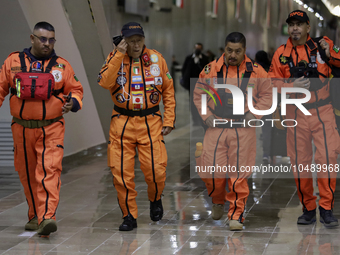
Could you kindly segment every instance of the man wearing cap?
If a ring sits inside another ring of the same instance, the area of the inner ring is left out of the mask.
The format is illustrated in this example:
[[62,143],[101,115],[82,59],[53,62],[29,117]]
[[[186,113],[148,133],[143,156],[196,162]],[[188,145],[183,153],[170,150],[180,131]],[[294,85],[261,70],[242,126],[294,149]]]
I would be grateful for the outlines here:
[[[137,193],[135,189],[134,176],[135,150],[138,149],[140,167],[144,174],[148,189],[148,198],[150,202],[150,216],[152,221],[158,221],[162,219],[163,211],[161,196],[164,188],[166,175],[167,155],[163,137],[171,132],[175,123],[175,101],[173,81],[163,56],[155,50],[148,49],[144,44],[145,39],[143,29],[139,23],[131,22],[124,25],[122,29],[122,40],[108,56],[98,76],[98,83],[104,88],[110,90],[114,104],[111,120],[110,136],[108,144],[108,163],[114,178],[113,182],[117,192],[119,204],[122,211],[124,220],[118,229],[122,231],[129,231],[137,227],[136,219],[138,215],[136,200]],[[164,121],[159,108],[160,99],[163,99],[164,109]]]
[[[340,66],[340,54],[338,49],[328,37],[313,39],[309,36],[310,28],[309,19],[306,13],[298,9],[290,13],[286,21],[288,25],[288,32],[290,36],[285,45],[281,45],[274,54],[269,72],[280,94],[283,87],[303,88],[310,91],[311,97],[309,101],[303,105],[311,115],[306,115],[293,104],[287,105],[287,119],[295,120],[296,126],[292,123],[292,127],[287,128],[287,153],[290,158],[300,201],[303,207],[303,214],[297,219],[297,224],[311,224],[316,221],[316,197],[313,193],[313,185],[312,172],[317,172],[317,179],[320,196],[319,204],[320,220],[327,227],[338,227],[338,221],[333,215],[332,211],[334,204],[334,195],[336,184],[336,173],[339,169],[337,163],[337,156],[339,152],[340,139],[337,129],[329,92],[329,83],[327,78],[332,74],[329,65]],[[304,93],[289,93],[289,98],[305,98]],[[311,165],[313,157],[312,140],[316,147],[314,159],[316,165]]]

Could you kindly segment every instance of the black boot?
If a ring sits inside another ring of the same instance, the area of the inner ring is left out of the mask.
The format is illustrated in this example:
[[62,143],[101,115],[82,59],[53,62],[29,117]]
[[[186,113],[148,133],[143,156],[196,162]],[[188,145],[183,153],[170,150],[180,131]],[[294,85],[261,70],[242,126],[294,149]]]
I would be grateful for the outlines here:
[[152,221],[158,221],[162,219],[163,215],[163,208],[161,199],[157,200],[159,201],[151,202],[150,200],[150,217]]
[[338,224],[338,220],[333,216],[332,210],[326,210],[320,206],[319,205],[320,218],[320,222],[324,224],[326,228],[327,227],[332,228],[332,227],[336,227],[340,224]]
[[304,207],[303,213],[299,218],[298,216],[297,224],[306,225],[313,224],[316,220],[316,209],[309,211],[305,208]]
[[135,228],[137,228],[137,223],[133,216],[129,214],[129,215],[126,216],[122,219],[124,219],[123,223],[119,226],[119,231],[130,231],[134,229]]

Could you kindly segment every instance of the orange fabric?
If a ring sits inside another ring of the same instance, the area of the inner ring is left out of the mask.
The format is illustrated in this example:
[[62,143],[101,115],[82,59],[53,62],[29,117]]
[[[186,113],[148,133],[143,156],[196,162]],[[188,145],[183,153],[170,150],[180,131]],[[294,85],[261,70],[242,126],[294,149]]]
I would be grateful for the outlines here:
[[[29,209],[28,216],[30,220],[37,215],[39,223],[44,219],[55,218],[55,213],[59,202],[60,180],[60,174],[62,170],[63,146],[63,142],[65,129],[64,124],[64,119],[44,127],[32,129],[26,128],[14,122],[12,124],[12,130],[14,143],[15,153],[14,157],[15,169],[18,173],[21,182],[23,186]],[[66,103],[61,92],[58,96],[53,96],[48,100],[22,100],[13,95],[10,98],[10,105],[11,115],[19,119],[32,120],[44,120],[53,119],[62,115],[62,106]],[[63,88],[65,95],[72,91],[72,96],[76,99],[82,108],[83,89],[81,84],[77,79],[71,66],[65,59],[58,57],[56,65],[52,68],[51,72],[54,76],[55,80],[55,90]],[[18,52],[14,52],[5,60],[0,73],[0,107],[8,92],[10,87],[15,88],[15,84],[13,84],[13,78],[15,74],[21,71],[21,66]],[[50,59],[42,61],[39,61],[42,66],[47,67]],[[29,57],[25,55],[26,66],[30,67],[31,65]]]
[[59,193],[61,184],[60,177],[62,169],[63,147],[64,133],[65,129],[64,124],[64,119],[45,127],[33,129],[26,128],[16,123],[12,123],[12,129],[14,144],[14,156],[15,170],[18,172],[21,183],[22,183],[29,208],[28,214],[29,220],[37,216],[39,224],[44,219],[55,219],[55,215],[59,200]]
[[[315,158],[315,163],[320,165],[327,164],[335,167],[337,163],[337,156],[340,151],[340,140],[339,135],[336,129],[335,119],[332,105],[328,104],[308,111],[313,115],[306,116],[293,105],[288,105],[286,119],[295,119],[298,123],[296,127],[287,127],[287,154],[290,158],[292,164],[295,169],[307,169],[301,172],[297,170],[294,174],[300,200],[304,208],[308,210],[312,210],[316,208],[316,196],[313,195],[313,184],[311,172],[306,170],[311,168],[313,154],[312,147],[312,139],[316,147]],[[285,45],[283,45],[278,48],[274,55],[269,73],[273,80],[274,87],[275,85],[280,93],[282,87],[293,87],[293,83],[284,83],[291,75],[289,71],[288,63],[285,58],[291,55],[295,66],[302,60],[309,62],[305,47],[306,46],[310,56],[310,51],[309,47],[304,45],[293,47],[290,37]],[[326,173],[321,172],[317,173],[318,186],[320,193],[320,198],[319,205],[328,210],[332,209],[334,204],[334,194],[336,183],[336,173],[334,172]],[[308,103],[315,102],[330,97],[328,84],[316,92],[311,91],[311,98]],[[326,37],[324,37],[326,41],[330,46],[330,51],[332,64],[340,66],[340,54],[333,50],[334,45],[332,41]],[[318,71],[327,77],[331,76],[331,70],[328,65],[321,60],[318,53],[317,57]],[[301,94],[292,93],[289,97],[293,98],[300,97]],[[287,122],[286,125],[292,125]]]
[[[247,178],[251,175],[251,171],[240,172],[240,168],[248,166],[250,170],[255,165],[256,147],[256,136],[254,128],[213,128],[209,127],[206,131],[203,143],[203,150],[201,156],[197,159],[197,165],[204,167],[213,166],[221,166],[234,167],[235,171],[228,171],[228,178],[225,172],[216,172],[212,174],[203,173],[199,173],[202,179],[205,183],[209,194],[212,198],[212,202],[216,204],[224,204],[226,200],[230,203],[228,218],[238,220],[243,213],[249,193]],[[269,76],[265,70],[257,64],[253,64],[253,71],[248,84],[253,84],[254,108],[261,110],[266,110],[270,108],[272,103],[272,88]],[[252,62],[247,56],[239,67],[235,66],[229,66],[227,72],[227,68],[224,62],[224,53],[219,60],[211,62],[200,74],[201,81],[209,78],[212,80],[217,77],[217,73],[223,68],[223,76],[226,80],[226,84],[233,84],[237,86],[238,83],[236,78],[242,77],[246,69],[246,62]],[[197,87],[204,87],[197,82],[194,92],[194,102],[200,114],[201,112],[201,94],[206,93]],[[210,97],[208,103],[207,115],[203,115],[201,119],[205,120],[213,114],[214,105]],[[228,180],[229,192],[226,192],[226,177]],[[245,105],[245,112],[249,111],[247,105]],[[261,116],[256,116],[256,118],[261,118]],[[219,116],[214,117],[219,119]]]
[[[146,66],[141,57],[138,61],[132,59],[126,54],[125,56],[117,51],[110,53],[102,68],[98,80],[99,84],[103,87],[110,90],[113,102],[119,107],[131,110],[136,110],[134,105],[135,99],[133,98],[136,92],[141,99],[142,105],[141,109],[146,109],[158,106],[162,98],[164,106],[164,118],[163,122],[160,111],[143,117],[130,117],[125,115],[121,115],[113,109],[110,131],[110,138],[108,148],[108,163],[114,177],[114,185],[117,191],[118,201],[124,217],[130,214],[136,219],[138,216],[138,211],[135,199],[137,195],[135,188],[134,177],[135,177],[134,168],[136,149],[137,147],[141,170],[143,171],[148,188],[148,200],[153,201],[160,199],[165,185],[166,174],[167,156],[166,150],[161,132],[164,126],[174,127],[175,119],[175,103],[173,81],[170,75],[165,61],[161,54],[156,51],[145,48],[143,53],[147,53],[150,58],[150,65]],[[122,87],[131,95],[131,98],[122,102],[122,93],[128,99],[128,94],[124,93]],[[151,71],[152,65],[157,65],[159,69],[159,75],[157,70]],[[155,92],[159,94],[159,98],[150,96]],[[124,81],[124,84],[118,84],[119,79]],[[124,64],[121,70],[122,60]],[[141,85],[136,89],[137,84]],[[156,85],[156,78],[158,81]]]
[[[53,96],[48,100],[40,101],[42,100],[23,100],[11,95],[10,102],[11,115],[19,119],[34,120],[53,119],[62,115],[62,107],[65,103],[63,96],[63,94],[67,95],[72,91],[72,95],[78,102],[81,108],[82,106],[83,90],[81,83],[77,81],[73,70],[70,64],[66,60],[61,57],[58,57],[57,62],[60,66],[59,68],[57,65],[52,68],[51,73],[57,73],[58,77],[55,76],[55,90],[63,88],[65,91],[57,96]],[[21,71],[21,66],[18,51],[10,54],[3,64],[0,74],[0,107],[5,97],[9,92],[9,87],[16,88],[13,79],[15,74]],[[38,61],[46,68],[50,60],[50,59],[43,61]],[[30,68],[30,59],[25,55],[26,66]]]
[[[119,107],[131,110],[134,110],[132,100],[121,101],[119,95],[123,95],[128,98],[127,94],[122,92],[124,91],[117,82],[119,79],[123,80],[125,91],[132,96],[133,93],[131,84],[141,84],[145,85],[142,92],[143,96],[143,105],[141,109],[147,109],[159,105],[161,97],[163,99],[164,109],[164,115],[163,126],[175,127],[175,97],[173,85],[173,81],[168,71],[168,68],[164,58],[160,53],[155,50],[145,48],[142,54],[147,53],[149,57],[154,56],[158,62],[150,62],[150,66],[146,66],[141,58],[136,62],[126,54],[124,55],[117,50],[110,53],[101,69],[98,79],[99,85],[106,89],[110,90],[113,102]],[[159,69],[159,75],[153,75],[151,69],[151,65],[157,65]],[[157,102],[151,100],[151,94],[156,91],[160,94]],[[162,84],[155,84],[155,78],[161,77]],[[136,82],[131,78],[141,76],[141,80]],[[152,84],[146,84],[153,79],[155,88],[152,88]],[[123,61],[123,71],[121,67]],[[113,110],[113,115],[117,113]]]

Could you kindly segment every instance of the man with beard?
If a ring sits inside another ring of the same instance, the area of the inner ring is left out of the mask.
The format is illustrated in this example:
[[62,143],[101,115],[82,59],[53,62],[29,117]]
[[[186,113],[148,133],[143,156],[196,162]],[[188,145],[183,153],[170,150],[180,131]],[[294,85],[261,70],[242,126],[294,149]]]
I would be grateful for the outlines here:
[[[286,20],[290,37],[285,45],[281,45],[274,54],[269,73],[273,79],[273,83],[280,94],[282,88],[289,87],[309,89],[312,98],[304,105],[311,115],[306,115],[294,105],[287,105],[287,114],[286,119],[294,119],[298,124],[294,127],[287,127],[287,153],[291,161],[299,198],[302,205],[303,214],[297,219],[297,224],[313,224],[316,220],[316,197],[313,193],[312,161],[313,159],[312,140],[316,148],[314,159],[317,166],[324,167],[317,170],[317,180],[320,197],[319,203],[320,221],[327,227],[338,227],[338,221],[333,215],[332,211],[334,204],[334,193],[336,185],[337,166],[337,156],[339,152],[340,141],[330,97],[330,88],[328,79],[331,75],[331,65],[340,67],[340,52],[330,39],[326,37],[312,39],[309,34],[311,29],[309,19],[306,13],[300,10],[292,11]],[[304,93],[289,93],[289,98],[305,98]],[[322,58],[323,51],[326,56]]]
[[[204,122],[208,127],[204,137],[202,154],[197,160],[198,165],[205,167],[212,166],[216,168],[227,167],[228,179],[225,171],[215,171],[211,175],[199,173],[207,188],[209,196],[212,197],[212,219],[219,220],[223,215],[225,202],[229,201],[228,217],[230,230],[243,230],[243,214],[249,193],[247,178],[251,175],[251,171],[245,171],[253,168],[255,164],[256,150],[256,135],[254,127],[250,127],[248,121],[261,118],[263,116],[255,115],[249,111],[249,104],[245,102],[244,115],[233,115],[233,98],[228,89],[217,89],[217,93],[222,103],[218,102],[216,94],[206,99],[207,103],[206,114],[202,114],[202,97],[214,94],[214,86],[218,84],[226,84],[235,86],[241,89],[245,98],[251,87],[254,100],[253,105],[258,110],[268,110],[272,103],[272,85],[268,74],[262,67],[247,57],[246,53],[246,39],[242,33],[232,32],[225,39],[225,53],[216,60],[208,64],[201,73],[194,91],[194,102]],[[227,124],[215,125],[215,119],[228,120]],[[226,182],[227,178],[229,191],[226,193]]]
[[13,116],[12,129],[14,144],[14,164],[24,190],[28,206],[28,222],[25,226],[25,230],[38,230],[38,235],[47,235],[57,230],[56,218],[55,214],[59,201],[60,183],[60,177],[62,169],[63,147],[65,128],[63,115],[70,111],[75,112],[82,108],[83,89],[81,84],[76,77],[70,64],[65,59],[55,54],[54,45],[56,41],[54,27],[46,22],[39,22],[35,26],[30,36],[32,47],[25,49],[21,52],[12,52],[3,64],[0,75],[0,107],[6,95],[11,93],[10,102],[11,115]]

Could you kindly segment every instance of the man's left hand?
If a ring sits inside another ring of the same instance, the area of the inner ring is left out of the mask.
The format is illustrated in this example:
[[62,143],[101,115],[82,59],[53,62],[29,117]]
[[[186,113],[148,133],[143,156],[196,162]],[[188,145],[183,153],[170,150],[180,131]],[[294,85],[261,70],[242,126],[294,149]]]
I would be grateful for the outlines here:
[[[62,108],[62,114],[66,114],[67,113],[71,110],[73,106],[73,101],[71,97],[71,100],[69,102],[65,102],[64,106]],[[63,95],[63,96],[66,100],[68,96],[67,95]]]
[[169,134],[172,130],[174,128],[167,126],[166,126],[162,128],[162,135],[165,136]]
[[330,47],[328,43],[326,42],[324,38],[323,38],[319,41],[321,48],[325,50],[325,55],[326,53],[327,58],[330,58]]
[[247,112],[245,116],[245,127],[251,127],[248,125],[248,121],[253,119],[257,119],[255,117],[251,112]]

